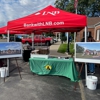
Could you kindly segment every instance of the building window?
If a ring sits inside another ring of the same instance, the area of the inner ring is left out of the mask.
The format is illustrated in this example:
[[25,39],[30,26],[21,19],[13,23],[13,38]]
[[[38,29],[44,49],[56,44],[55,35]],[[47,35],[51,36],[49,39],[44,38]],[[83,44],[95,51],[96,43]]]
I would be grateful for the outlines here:
[[[91,37],[92,35],[91,36],[91,31],[88,31],[87,33],[87,37]],[[85,37],[85,32],[83,32],[83,37]]]
[[88,32],[88,37],[89,37],[93,36],[91,35],[91,31]]
[[96,40],[99,41],[100,39],[100,30],[97,30],[96,36]]

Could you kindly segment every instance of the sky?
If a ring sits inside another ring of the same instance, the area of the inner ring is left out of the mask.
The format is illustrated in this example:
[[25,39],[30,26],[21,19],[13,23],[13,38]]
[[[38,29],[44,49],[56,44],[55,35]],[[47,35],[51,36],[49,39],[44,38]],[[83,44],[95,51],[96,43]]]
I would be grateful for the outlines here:
[[28,15],[38,11],[48,6],[49,5],[55,6],[54,5],[54,4],[56,0],[0,0],[0,27],[6,26],[8,21],[20,18]]
[[100,50],[100,42],[91,42],[85,43],[81,42],[83,43],[78,43],[78,45],[84,47],[85,49],[94,50]]
[[13,42],[9,43],[11,42],[8,43],[4,42],[6,43],[1,43],[0,46],[0,50],[6,50],[11,49],[12,50],[16,50],[17,47],[17,51],[19,48],[19,51],[22,47],[22,45],[21,44],[16,42],[17,43],[11,43]]

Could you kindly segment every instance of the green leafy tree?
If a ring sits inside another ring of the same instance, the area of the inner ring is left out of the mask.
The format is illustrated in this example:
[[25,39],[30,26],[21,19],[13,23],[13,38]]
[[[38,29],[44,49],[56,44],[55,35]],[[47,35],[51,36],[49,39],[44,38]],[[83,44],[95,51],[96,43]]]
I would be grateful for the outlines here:
[[68,5],[69,1],[70,0],[56,0],[55,3],[56,7],[62,9],[62,10],[66,10],[66,6]]
[[66,41],[67,39],[66,35],[65,37],[65,32],[62,32],[61,35],[61,41],[62,43]]
[[[78,5],[77,10],[78,12],[76,13],[86,15],[91,17],[100,16],[100,0],[78,0]],[[55,5],[56,7],[61,9],[67,11],[75,13],[74,2],[74,0],[56,0]]]
[[49,37],[55,36],[52,32],[47,32],[46,31],[45,36],[51,36]]
[[76,52],[77,53],[83,53],[84,50],[85,49],[77,44],[76,45],[76,49],[77,47]]

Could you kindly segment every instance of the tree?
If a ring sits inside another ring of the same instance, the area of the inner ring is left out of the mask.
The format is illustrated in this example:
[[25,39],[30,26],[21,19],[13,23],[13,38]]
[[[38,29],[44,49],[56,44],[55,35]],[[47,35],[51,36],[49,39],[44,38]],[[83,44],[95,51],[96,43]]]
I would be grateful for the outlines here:
[[[77,14],[88,15],[86,16],[91,17],[100,16],[100,0],[78,0]],[[62,10],[64,10],[69,12],[76,13],[76,9],[74,7],[74,1],[76,0],[56,0],[55,5],[56,7]],[[67,50],[69,54],[69,41],[68,43],[68,50]]]
[[62,10],[66,10],[66,5],[68,5],[69,1],[70,0],[56,0],[55,3],[56,7],[62,9]]
[[47,32],[46,31],[45,36],[51,36],[49,37],[55,36],[52,32]]
[[62,43],[66,41],[67,39],[65,35],[65,32],[62,32],[61,35],[61,41]]
[[77,53],[83,53],[84,50],[85,49],[77,44],[76,45],[76,49],[77,47],[76,52]]
[[[77,11],[78,14],[87,15],[89,17],[93,17],[100,16],[100,0],[78,0],[78,6],[77,10],[78,12]],[[74,4],[74,0],[56,0],[55,5],[56,7],[61,9],[67,11],[74,13],[75,13]]]

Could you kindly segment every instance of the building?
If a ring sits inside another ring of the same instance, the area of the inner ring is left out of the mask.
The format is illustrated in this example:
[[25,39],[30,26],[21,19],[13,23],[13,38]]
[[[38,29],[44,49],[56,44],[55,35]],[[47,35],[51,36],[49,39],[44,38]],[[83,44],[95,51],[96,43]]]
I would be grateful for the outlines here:
[[[92,36],[95,41],[99,42],[100,40],[100,17],[89,17],[91,18],[87,18],[87,37],[90,36]],[[79,42],[80,42],[85,35],[85,30],[84,29],[82,30],[76,34],[76,41]]]

